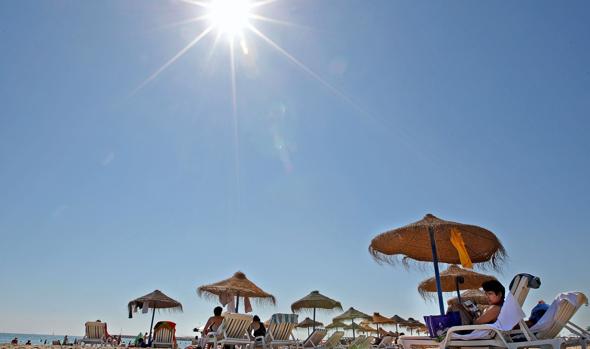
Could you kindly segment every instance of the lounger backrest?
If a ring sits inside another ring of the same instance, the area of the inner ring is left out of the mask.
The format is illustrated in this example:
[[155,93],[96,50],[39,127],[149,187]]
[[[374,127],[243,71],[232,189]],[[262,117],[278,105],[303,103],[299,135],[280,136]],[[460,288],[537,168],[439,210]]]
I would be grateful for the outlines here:
[[325,349],[331,349],[337,346],[344,335],[344,331],[336,331],[328,338],[324,344]]
[[354,341],[350,343],[349,348],[352,349],[359,349],[364,341],[366,341],[367,337],[365,335],[361,335],[352,340]]
[[384,336],[379,344],[379,347],[383,348],[388,347],[392,345],[394,339],[393,336]]
[[173,329],[165,327],[160,327],[154,331],[154,339],[153,341],[157,343],[168,343],[172,344],[173,342],[174,337],[175,333],[175,329]]
[[223,320],[220,327],[221,332],[225,338],[241,338],[248,337],[248,329],[253,320],[253,316],[244,314],[230,313],[224,313],[223,316]]
[[291,339],[293,330],[297,324],[298,314],[282,314],[278,313],[272,315],[270,321],[268,330],[268,334],[272,340],[287,340]]
[[100,322],[86,322],[85,325],[85,337],[88,339],[101,339],[106,337],[106,323]]
[[510,284],[510,291],[516,300],[518,304],[522,307],[526,299],[531,288],[538,289],[541,284],[540,278],[530,274],[522,273],[516,275],[513,279]]
[[[558,295],[545,314],[531,329],[536,335],[537,339],[551,339],[557,337],[577,311],[582,305],[589,303],[587,298],[582,292],[572,292]],[[571,301],[575,301],[574,305]]]
[[324,337],[326,336],[327,332],[327,330],[323,329],[317,329],[312,332],[304,342],[303,345],[305,347],[314,347],[319,345]]

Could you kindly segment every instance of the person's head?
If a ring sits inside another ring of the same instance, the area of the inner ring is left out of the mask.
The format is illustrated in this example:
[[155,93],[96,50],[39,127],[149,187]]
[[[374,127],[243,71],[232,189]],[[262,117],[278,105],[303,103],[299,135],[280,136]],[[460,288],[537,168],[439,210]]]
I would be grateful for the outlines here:
[[218,306],[216,307],[215,307],[213,312],[215,316],[221,316],[223,308],[219,306]]
[[260,318],[256,315],[253,317],[253,321],[256,322],[260,322]]
[[491,280],[483,283],[482,287],[490,304],[493,305],[499,305],[503,303],[505,298],[505,289],[503,285],[499,281],[495,280]]

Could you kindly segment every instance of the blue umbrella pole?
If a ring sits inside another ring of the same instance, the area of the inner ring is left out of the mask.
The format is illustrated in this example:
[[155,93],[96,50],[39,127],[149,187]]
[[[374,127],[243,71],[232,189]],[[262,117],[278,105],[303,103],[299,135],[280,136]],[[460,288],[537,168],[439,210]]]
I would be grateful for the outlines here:
[[441,285],[440,274],[438,264],[438,258],[437,254],[434,228],[431,226],[429,226],[429,233],[431,244],[433,261],[434,265],[436,283],[439,303],[440,314],[443,315],[445,314],[445,309],[444,309],[442,292]]

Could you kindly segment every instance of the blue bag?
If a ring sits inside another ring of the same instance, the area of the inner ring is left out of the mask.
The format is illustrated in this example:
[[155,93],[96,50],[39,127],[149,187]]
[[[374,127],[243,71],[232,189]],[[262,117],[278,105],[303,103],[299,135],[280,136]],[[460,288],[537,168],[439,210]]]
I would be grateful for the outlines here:
[[450,312],[444,315],[438,315],[424,316],[425,323],[429,331],[430,338],[435,338],[440,336],[444,334],[447,329],[454,326],[458,326],[462,324],[460,314],[459,312]]

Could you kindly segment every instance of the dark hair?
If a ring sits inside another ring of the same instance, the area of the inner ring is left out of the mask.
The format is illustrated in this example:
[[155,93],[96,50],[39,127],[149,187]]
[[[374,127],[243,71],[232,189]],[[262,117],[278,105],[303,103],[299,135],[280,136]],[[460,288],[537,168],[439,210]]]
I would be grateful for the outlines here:
[[483,288],[485,292],[493,292],[497,295],[501,293],[502,295],[502,301],[504,301],[506,295],[504,286],[498,281],[496,280],[490,280],[483,283],[482,284],[482,288]]
[[258,322],[260,322],[260,318],[256,315],[253,317],[253,321]]
[[223,308],[219,306],[218,306],[214,308],[214,315],[216,316],[220,316],[222,313]]

